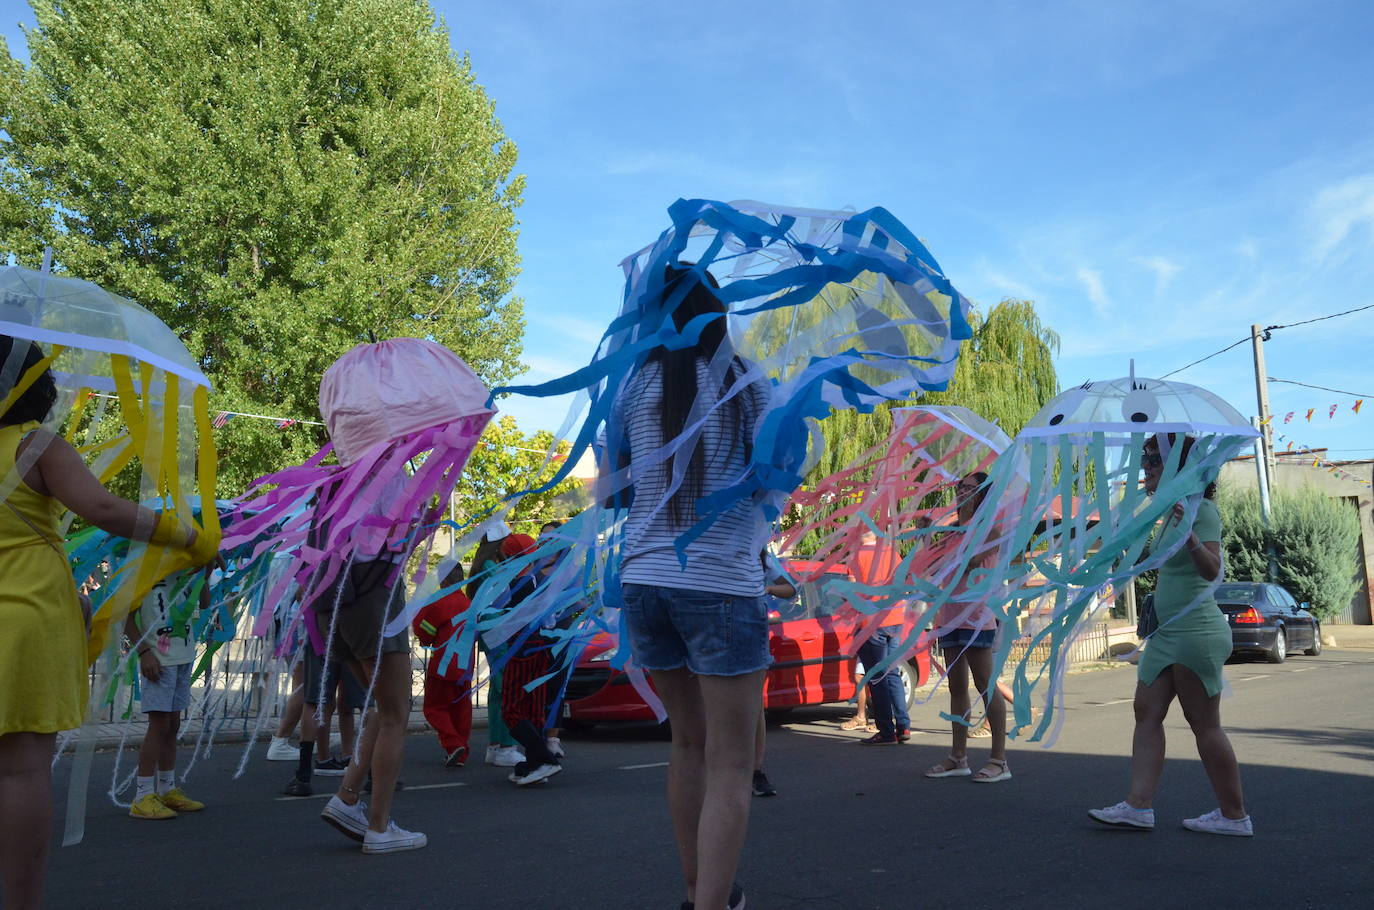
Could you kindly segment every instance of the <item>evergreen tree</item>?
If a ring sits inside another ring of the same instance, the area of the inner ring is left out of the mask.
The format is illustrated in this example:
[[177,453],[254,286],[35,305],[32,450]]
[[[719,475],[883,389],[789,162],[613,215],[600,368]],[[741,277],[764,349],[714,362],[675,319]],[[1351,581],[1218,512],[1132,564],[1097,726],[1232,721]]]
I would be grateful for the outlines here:
[[1346,503],[1307,486],[1296,491],[1275,491],[1271,503],[1272,529],[1266,527],[1262,519],[1258,491],[1223,489],[1218,502],[1221,514],[1227,578],[1234,581],[1265,581],[1268,561],[1267,548],[1272,542],[1276,560],[1278,580],[1298,602],[1308,602],[1313,613],[1324,619],[1345,610],[1357,591],[1360,529],[1357,512]]

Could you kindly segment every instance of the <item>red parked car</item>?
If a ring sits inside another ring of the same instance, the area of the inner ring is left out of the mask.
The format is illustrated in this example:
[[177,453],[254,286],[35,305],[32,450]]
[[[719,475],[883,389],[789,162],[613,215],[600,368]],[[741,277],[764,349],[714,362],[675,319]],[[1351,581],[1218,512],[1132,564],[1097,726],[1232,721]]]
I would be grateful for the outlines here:
[[[852,574],[838,569],[799,587],[798,597],[790,602],[775,601],[770,617],[770,651],[774,662],[767,673],[764,700],[766,710],[781,711],[797,707],[847,701],[856,695],[855,636],[866,617],[857,612],[833,586],[833,581],[852,579]],[[654,720],[654,714],[638,694],[627,676],[609,666],[618,642],[612,634],[600,633],[591,640],[574,667],[567,687],[562,710],[563,724],[570,728],[604,722]],[[926,682],[930,673],[929,646],[924,633],[914,654],[899,666],[909,706],[914,702],[916,688]],[[789,560],[795,575],[806,575],[819,565],[800,560]],[[900,609],[892,610],[891,623],[900,623]]]

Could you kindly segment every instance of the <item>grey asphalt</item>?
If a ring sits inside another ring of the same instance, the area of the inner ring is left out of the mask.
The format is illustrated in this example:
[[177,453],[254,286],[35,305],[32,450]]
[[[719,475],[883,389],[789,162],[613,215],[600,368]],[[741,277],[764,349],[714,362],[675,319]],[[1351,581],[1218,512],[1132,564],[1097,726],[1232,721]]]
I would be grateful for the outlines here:
[[[920,778],[919,771],[945,755],[949,744],[937,715],[943,693],[914,713],[915,738],[903,747],[863,748],[837,725],[849,712],[841,706],[800,710],[769,730],[768,770],[782,795],[754,801],[748,843],[739,873],[753,910],[943,907],[1065,908],[1084,907],[1371,907],[1374,901],[1374,652],[1329,649],[1319,657],[1295,656],[1282,666],[1247,662],[1230,666],[1223,716],[1240,758],[1256,835],[1252,840],[1188,833],[1178,822],[1215,804],[1178,709],[1168,723],[1170,750],[1153,833],[1097,827],[1084,812],[1124,796],[1131,727],[1132,667],[1069,676],[1063,730],[1053,747],[1012,744],[1013,781],[994,785]],[[371,858],[317,818],[324,799],[279,799],[290,767],[264,761],[258,744],[243,776],[232,779],[242,747],[223,747],[196,765],[186,789],[209,804],[207,811],[162,823],[130,820],[97,791],[108,787],[114,754],[97,754],[85,841],[53,852],[48,905],[55,908],[157,907],[240,908],[605,908],[631,910],[675,909],[683,897],[663,796],[667,742],[653,729],[632,726],[568,736],[566,770],[547,785],[517,790],[493,767],[442,768],[437,744],[429,736],[412,736],[395,813],[400,824],[429,834],[427,850]],[[57,769],[62,793],[70,758]]]

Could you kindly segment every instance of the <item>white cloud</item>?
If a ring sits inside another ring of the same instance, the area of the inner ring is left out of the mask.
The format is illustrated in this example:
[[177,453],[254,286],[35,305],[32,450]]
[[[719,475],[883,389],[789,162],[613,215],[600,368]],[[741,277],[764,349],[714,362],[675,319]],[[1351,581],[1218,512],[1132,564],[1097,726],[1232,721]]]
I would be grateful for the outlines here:
[[1076,271],[1076,275],[1093,307],[1095,313],[1099,316],[1105,316],[1113,307],[1112,301],[1107,294],[1102,279],[1102,273],[1097,270],[1080,266]]
[[1142,259],[1142,264],[1155,274],[1155,290],[1156,294],[1162,293],[1167,287],[1173,278],[1180,270],[1180,266],[1163,256],[1153,256]]
[[1309,257],[1317,263],[1326,260],[1353,236],[1363,230],[1369,234],[1370,239],[1374,239],[1374,174],[1365,174],[1324,188],[1318,192],[1309,209],[1315,235]]

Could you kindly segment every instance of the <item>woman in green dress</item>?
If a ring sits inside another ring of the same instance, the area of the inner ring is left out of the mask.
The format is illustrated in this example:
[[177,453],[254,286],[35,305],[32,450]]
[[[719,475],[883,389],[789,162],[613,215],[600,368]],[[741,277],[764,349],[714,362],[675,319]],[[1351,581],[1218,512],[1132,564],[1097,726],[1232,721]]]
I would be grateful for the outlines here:
[[[1106,808],[1088,810],[1091,817],[1104,824],[1148,830],[1154,827],[1153,799],[1163,768],[1165,752],[1164,718],[1176,697],[1195,737],[1198,752],[1220,807],[1183,823],[1190,831],[1250,837],[1253,827],[1244,806],[1239,769],[1232,747],[1220,723],[1221,668],[1233,649],[1230,627],[1210,593],[1221,577],[1220,518],[1214,501],[1215,483],[1207,486],[1190,527],[1185,524],[1188,511],[1183,502],[1176,503],[1156,533],[1157,546],[1176,549],[1160,568],[1153,603],[1160,627],[1149,639],[1138,666],[1130,789],[1126,800]],[[1187,461],[1194,440],[1178,434],[1161,434],[1146,441],[1142,457],[1146,491],[1156,493],[1170,447],[1181,444],[1180,467]]]

